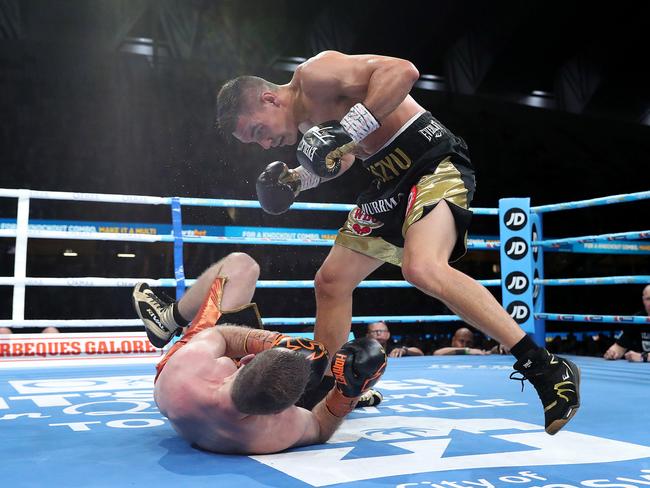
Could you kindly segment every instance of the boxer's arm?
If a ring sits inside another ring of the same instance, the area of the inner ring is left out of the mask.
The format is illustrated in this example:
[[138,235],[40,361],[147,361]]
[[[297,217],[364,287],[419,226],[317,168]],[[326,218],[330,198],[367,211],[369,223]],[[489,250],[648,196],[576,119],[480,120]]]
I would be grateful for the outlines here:
[[213,358],[224,356],[231,358],[237,358],[245,356],[249,354],[256,354],[271,347],[277,338],[283,334],[275,332],[238,326],[228,325],[218,325],[220,326],[210,328],[200,333],[182,349],[186,349],[193,344],[197,344],[204,341],[209,342],[212,349]]
[[335,355],[331,369],[335,379],[335,387],[311,411],[311,422],[305,424],[304,434],[296,445],[303,445],[327,442],[342,422],[344,417],[354,409],[361,395],[373,386],[380,378],[386,368],[386,354],[381,345],[375,339],[361,338],[346,343]]
[[308,94],[312,93],[319,98],[327,95],[338,98],[344,97],[363,104],[379,122],[396,109],[409,94],[419,75],[417,68],[407,60],[391,57],[375,55],[347,55],[334,51],[326,51],[311,59],[301,66],[299,75],[302,89]]
[[296,447],[308,445],[319,444],[327,442],[342,423],[344,417],[337,417],[330,413],[325,404],[325,400],[322,400],[310,411],[300,408],[301,413],[304,417],[301,419],[303,432],[301,436],[292,447]]
[[253,423],[245,430],[251,437],[247,449],[248,454],[264,454],[280,452],[290,448],[323,443],[327,441],[340,424],[342,419],[335,417],[327,412],[323,413],[330,418],[322,417],[314,411],[307,410],[300,407],[293,406],[278,414],[271,416],[251,416],[248,421]]
[[381,122],[404,102],[419,74],[416,68],[408,61],[396,58],[371,55],[348,56],[334,51],[327,51],[311,59],[299,67],[295,76],[305,97],[323,104],[334,104],[336,113],[342,109],[349,108],[348,112],[340,118],[318,123],[305,132],[296,149],[297,160],[310,172],[321,177],[330,178],[340,173],[343,155],[354,152],[362,141],[381,126]]

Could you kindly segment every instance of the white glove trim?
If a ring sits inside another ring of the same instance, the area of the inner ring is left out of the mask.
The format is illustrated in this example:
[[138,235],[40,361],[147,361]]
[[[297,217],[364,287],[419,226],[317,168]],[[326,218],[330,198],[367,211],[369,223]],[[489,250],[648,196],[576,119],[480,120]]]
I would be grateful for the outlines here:
[[300,191],[304,191],[319,186],[322,180],[321,177],[311,173],[307,169],[302,166],[297,167],[292,169],[295,175],[299,178],[300,182]]

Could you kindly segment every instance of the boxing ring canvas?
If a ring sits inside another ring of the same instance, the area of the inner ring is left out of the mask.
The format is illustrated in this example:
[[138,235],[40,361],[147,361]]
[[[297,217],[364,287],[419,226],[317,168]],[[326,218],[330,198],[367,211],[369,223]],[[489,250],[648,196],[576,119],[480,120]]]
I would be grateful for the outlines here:
[[[197,450],[178,437],[153,402],[154,365],[161,353],[146,342],[143,332],[125,332],[114,337],[89,335],[72,339],[62,334],[47,338],[13,336],[0,338],[0,487],[119,487],[126,486],[357,487],[492,488],[513,486],[554,488],[587,487],[630,488],[650,486],[650,371],[647,364],[579,357],[572,358],[582,369],[581,410],[556,437],[544,433],[542,408],[533,386],[508,380],[513,360],[510,356],[464,356],[391,359],[379,387],[385,400],[377,407],[355,410],[328,443],[265,456],[220,455]],[[0,277],[0,284],[13,287],[12,317],[0,321],[5,327],[142,327],[140,319],[26,319],[25,289],[30,286],[129,287],[146,280],[151,286],[176,287],[177,296],[194,281],[184,276],[183,243],[312,246],[332,246],[331,234],[313,231],[313,235],[279,229],[259,229],[235,235],[196,235],[181,222],[181,206],[259,208],[259,202],[247,201],[0,189],[0,196],[18,199],[15,226],[0,230],[0,237],[16,239],[14,275]],[[540,215],[547,212],[650,199],[650,191],[531,208],[527,199],[510,199],[498,208],[472,209],[475,215],[499,217],[499,239],[474,239],[469,248],[500,251],[501,279],[478,280],[485,286],[501,286],[505,310],[529,333],[534,333],[541,345],[545,340],[544,321],[646,324],[648,317],[586,315],[550,312],[544,308],[544,286],[584,286],[649,283],[649,275],[572,278],[544,278],[543,249],[567,252],[609,252],[616,243],[635,248],[620,253],[650,254],[641,240],[650,238],[650,230],[554,239],[543,239]],[[31,238],[173,243],[174,278],[36,277],[27,275],[27,244]],[[57,200],[171,206],[172,228],[156,235],[73,230],[59,231],[30,227],[29,206],[31,198]],[[446,322],[460,320],[454,315],[355,316],[351,322]],[[263,317],[266,328],[313,325],[315,317]],[[257,288],[314,288],[313,280],[259,280]],[[353,205],[296,202],[292,210],[349,212]],[[412,286],[401,280],[366,280],[359,287],[379,288]]]
[[385,398],[381,405],[354,411],[328,443],[265,456],[220,455],[195,449],[178,436],[153,403],[154,357],[136,363],[123,359],[93,365],[41,364],[37,367],[3,365],[0,369],[0,478],[6,487],[232,486],[247,487],[382,487],[487,488],[512,486],[558,488],[578,486],[629,488],[650,486],[650,371],[645,363],[609,362],[599,358],[571,357],[582,368],[582,407],[572,421],[556,436],[549,436],[543,430],[543,414],[535,391],[527,382],[522,393],[519,382],[509,380],[512,358],[504,356],[423,357],[391,359],[379,387]]

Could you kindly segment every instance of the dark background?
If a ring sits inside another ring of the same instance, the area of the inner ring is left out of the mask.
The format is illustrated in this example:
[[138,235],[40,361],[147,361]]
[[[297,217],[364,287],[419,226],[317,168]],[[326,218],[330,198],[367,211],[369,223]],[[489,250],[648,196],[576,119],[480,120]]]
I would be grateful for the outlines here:
[[[254,199],[254,180],[265,164],[278,158],[295,165],[294,147],[268,151],[233,143],[214,130],[214,94],[225,80],[240,74],[257,74],[279,83],[288,82],[292,72],[282,67],[293,57],[307,58],[325,49],[397,56],[412,60],[423,75],[436,75],[437,90],[414,88],[412,96],[468,142],[479,180],[474,207],[494,207],[502,197],[529,196],[533,206],[649,189],[650,124],[648,10],[644,2],[619,2],[596,6],[593,2],[559,1],[304,1],[2,0],[0,12],[0,187],[148,195]],[[30,241],[27,276],[171,277],[173,273],[169,244]],[[27,288],[28,318],[132,318],[128,289]],[[263,279],[311,279],[328,249],[308,247],[187,245],[185,274],[191,278],[228,251],[246,250],[261,263]],[[642,202],[545,215],[545,235],[557,237],[648,229],[648,202]],[[547,311],[567,313],[631,314],[641,309],[641,285],[547,288]],[[274,218],[259,211],[186,208],[184,223],[339,228],[342,213],[294,212]],[[32,201],[31,218],[169,222],[168,208],[43,201]],[[547,277],[600,276],[650,273],[647,256],[546,254]],[[411,289],[357,290],[355,315],[444,314],[443,306]],[[265,316],[314,315],[312,290],[258,290],[256,297]],[[300,197],[303,201],[351,202],[368,181],[360,168],[354,168],[334,185],[324,185]],[[476,278],[496,278],[497,253],[474,252],[457,265]],[[0,239],[2,275],[13,274],[12,239]],[[496,235],[496,217],[476,217],[472,234]],[[10,317],[11,287],[0,287],[1,316]],[[15,217],[15,200],[0,199],[0,217]],[[398,268],[383,266],[372,278],[401,279]],[[73,245],[80,257],[63,259],[60,251]],[[116,250],[137,252],[136,259],[115,259]],[[545,92],[532,101],[532,90]]]

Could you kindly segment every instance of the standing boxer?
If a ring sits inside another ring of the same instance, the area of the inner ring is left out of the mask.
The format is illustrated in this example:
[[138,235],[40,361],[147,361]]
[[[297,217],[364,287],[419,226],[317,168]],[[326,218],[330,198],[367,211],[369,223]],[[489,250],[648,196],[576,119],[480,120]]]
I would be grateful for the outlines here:
[[372,178],[370,185],[359,197],[338,235],[334,246],[314,278],[317,306],[315,337],[333,351],[344,342],[350,329],[352,308],[352,292],[363,279],[385,262],[401,266],[404,278],[423,292],[438,299],[468,323],[494,338],[510,350],[517,360],[513,367],[536,387],[544,408],[546,432],[553,435],[572,418],[579,406],[579,369],[570,361],[554,356],[534,343],[485,288],[473,279],[448,264],[465,254],[467,229],[471,218],[469,207],[475,188],[474,172],[466,144],[414,100],[409,94],[420,73],[407,60],[375,55],[347,55],[327,50],[301,64],[288,84],[279,86],[257,77],[243,76],[227,82],[217,94],[217,117],[220,128],[244,143],[256,143],[265,149],[297,143],[297,158],[301,165],[290,170],[284,162],[272,162],[257,179],[258,200],[267,212],[277,214],[287,210],[298,193],[342,174],[359,158]]

